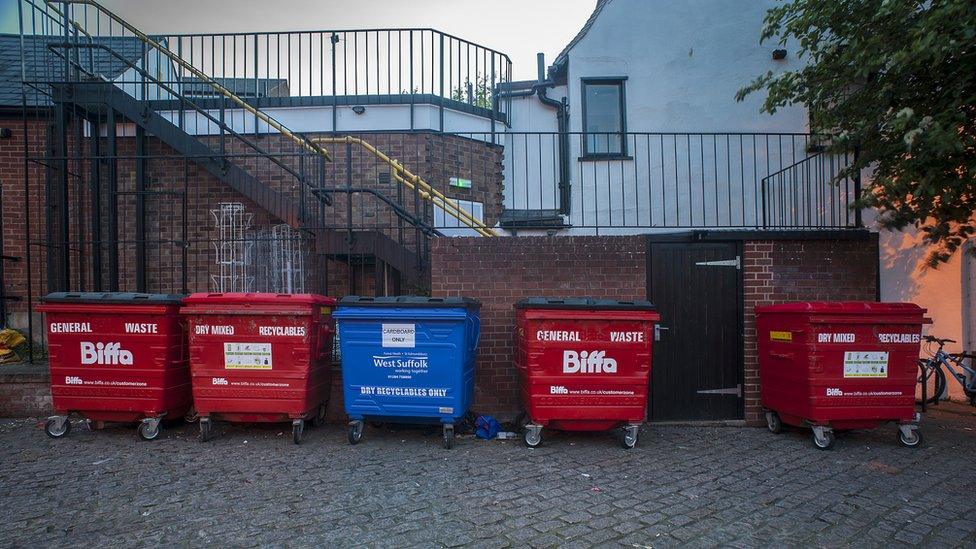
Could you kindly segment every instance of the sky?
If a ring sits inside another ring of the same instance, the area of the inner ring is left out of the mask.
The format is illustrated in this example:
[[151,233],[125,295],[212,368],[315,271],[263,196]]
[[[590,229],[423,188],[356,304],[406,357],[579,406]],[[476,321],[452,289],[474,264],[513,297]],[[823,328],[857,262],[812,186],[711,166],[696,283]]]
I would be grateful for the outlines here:
[[[536,74],[536,52],[545,52],[548,64],[576,34],[592,11],[597,0],[259,0],[99,0],[102,4],[146,33],[205,33],[376,28],[424,27],[437,29],[508,54],[513,63],[515,80],[535,79]],[[16,16],[18,0],[0,0],[0,32],[17,32]]]

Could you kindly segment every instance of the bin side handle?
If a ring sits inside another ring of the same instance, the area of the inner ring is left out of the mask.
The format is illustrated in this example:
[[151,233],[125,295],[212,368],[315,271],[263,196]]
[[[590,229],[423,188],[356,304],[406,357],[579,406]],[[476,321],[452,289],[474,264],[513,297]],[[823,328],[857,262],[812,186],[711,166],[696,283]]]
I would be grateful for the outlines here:
[[[466,316],[466,324],[468,324],[469,335],[469,339],[473,339],[474,342],[471,348],[472,351],[477,348],[480,342],[480,317],[477,323],[475,321],[471,316]],[[471,333],[473,330],[473,334]]]

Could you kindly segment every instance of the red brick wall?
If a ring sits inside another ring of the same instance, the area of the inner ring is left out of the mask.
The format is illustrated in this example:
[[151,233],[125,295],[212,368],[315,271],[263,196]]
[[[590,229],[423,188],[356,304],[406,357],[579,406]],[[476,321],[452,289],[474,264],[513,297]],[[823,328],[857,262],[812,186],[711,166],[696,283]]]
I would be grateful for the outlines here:
[[50,386],[50,378],[46,365],[34,366],[7,365],[0,368],[0,417],[35,417],[48,415],[53,413]]
[[[521,409],[517,371],[513,364],[514,304],[521,298],[533,296],[592,296],[619,299],[642,299],[646,297],[646,236],[621,237],[545,237],[437,239],[432,247],[432,295],[473,297],[482,301],[482,332],[476,378],[474,410],[508,419]],[[875,300],[877,288],[878,250],[876,237],[869,240],[796,240],[748,241],[744,243],[743,291],[744,297],[746,420],[755,425],[761,421],[756,353],[754,306],[787,301],[830,300]],[[580,265],[586,265],[585,275],[580,273]]]
[[754,307],[793,301],[875,301],[878,294],[877,280],[879,264],[879,252],[877,235],[871,235],[870,240],[804,240],[748,241],[744,243],[743,272],[744,312],[744,354],[746,409],[746,422],[760,425],[763,421],[759,398],[759,387],[755,314]]
[[[31,211],[31,228],[36,236],[44,235],[44,171],[34,163],[26,168],[32,173],[29,192],[25,187],[25,157],[43,155],[46,142],[45,125],[43,121],[28,119],[26,127],[22,118],[0,119],[0,128],[9,128],[12,133],[10,138],[0,140],[0,193],[2,200],[0,213],[3,217],[3,241],[4,255],[22,258],[17,262],[3,262],[6,295],[17,297],[23,301],[8,301],[7,310],[26,310],[27,283],[26,236],[28,222],[25,212],[25,203],[29,198]],[[43,279],[46,257],[42,250],[35,247],[31,250],[33,255],[31,259],[33,285],[36,289]],[[25,150],[25,132],[27,138]]]
[[[280,222],[192,162],[187,162],[166,145],[150,137],[148,144],[146,219],[147,290],[153,292],[182,292],[183,253],[186,249],[187,291],[209,291],[211,274],[215,274],[212,240],[216,239],[210,212],[220,202],[242,202],[253,215],[252,228],[265,228]],[[502,148],[456,136],[429,133],[368,134],[365,138],[450,197],[483,202],[487,224],[493,224],[501,213],[502,189]],[[29,120],[29,146],[25,152],[23,122],[19,119],[0,120],[0,127],[10,127],[14,136],[0,142],[0,180],[2,184],[5,254],[25,257],[28,225],[32,234],[32,293],[36,298],[47,293],[46,236],[44,200],[45,175],[42,163],[46,141],[45,121]],[[93,289],[92,260],[96,252],[91,237],[90,159],[87,144],[83,150],[71,150],[71,289]],[[119,285],[121,290],[135,290],[135,184],[134,139],[121,136],[118,143],[119,225]],[[390,208],[369,195],[360,194],[351,199],[355,227],[376,229],[396,238],[398,221]],[[389,170],[356,145],[352,148],[352,185],[377,189],[396,200],[396,183],[378,184],[379,174]],[[371,264],[353,267],[355,285],[351,284],[347,267],[338,261],[328,261],[330,293],[340,294],[349,291],[367,294],[373,291],[374,270]],[[264,158],[233,159],[266,184],[298,201],[294,177]],[[253,138],[260,148],[281,154],[280,161],[298,169],[295,146],[281,136],[267,135]],[[329,145],[336,161],[324,165],[325,186],[342,187],[346,185],[345,145]],[[26,262],[5,264],[6,288],[11,295],[27,296]],[[325,211],[324,228],[346,228],[347,198],[343,193],[334,194],[335,204]],[[103,266],[102,289],[107,289],[110,237],[106,214],[103,210],[100,258]],[[24,214],[24,156],[29,156],[31,211],[29,223]],[[455,176],[473,179],[473,189],[449,188],[448,179]],[[102,167],[102,200],[107,200],[107,164]],[[405,222],[405,244],[412,248],[415,233]],[[26,301],[9,303],[11,312],[26,313]],[[228,142],[228,154],[245,153],[240,143]],[[414,212],[412,192],[403,190],[406,209]],[[317,166],[305,166],[310,179],[316,182]],[[202,138],[217,150],[219,137]],[[324,278],[316,272],[308,277],[315,282]],[[314,266],[323,270],[325,261]],[[84,204],[80,211],[74,205]]]
[[518,374],[513,362],[515,313],[514,304],[524,297],[597,297],[619,299],[642,299],[646,297],[646,239],[639,236],[621,237],[528,237],[480,238],[445,238],[435,240],[432,247],[432,296],[468,296],[481,301],[481,334],[478,357],[473,408],[477,413],[491,413],[507,420],[521,409]]

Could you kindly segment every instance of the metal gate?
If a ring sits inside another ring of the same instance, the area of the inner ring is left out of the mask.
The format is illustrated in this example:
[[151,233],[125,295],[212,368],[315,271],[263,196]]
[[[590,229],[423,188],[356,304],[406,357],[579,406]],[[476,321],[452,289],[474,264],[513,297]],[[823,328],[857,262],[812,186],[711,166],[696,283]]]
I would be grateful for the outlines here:
[[648,251],[648,296],[657,307],[662,317],[661,325],[655,337],[651,388],[650,419],[656,421],[679,420],[718,420],[743,419],[744,413],[741,255],[741,242],[662,242],[651,239]]

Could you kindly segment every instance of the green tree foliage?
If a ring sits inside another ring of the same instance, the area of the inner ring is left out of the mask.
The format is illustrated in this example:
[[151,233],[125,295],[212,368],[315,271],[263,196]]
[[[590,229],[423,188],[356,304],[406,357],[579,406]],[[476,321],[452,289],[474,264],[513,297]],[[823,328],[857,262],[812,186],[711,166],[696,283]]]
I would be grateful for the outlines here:
[[926,260],[932,267],[947,260],[976,230],[973,213],[976,208],[976,2],[972,0],[790,0],[766,13],[762,41],[775,40],[797,52],[804,66],[798,70],[761,75],[736,94],[740,102],[748,94],[764,88],[768,94],[762,110],[771,114],[785,105],[802,104],[808,107],[816,129],[836,135],[830,146],[836,151],[858,147],[860,157],[843,176],[868,167],[873,174],[855,206],[877,208],[881,226],[898,229],[915,225],[934,248]]

